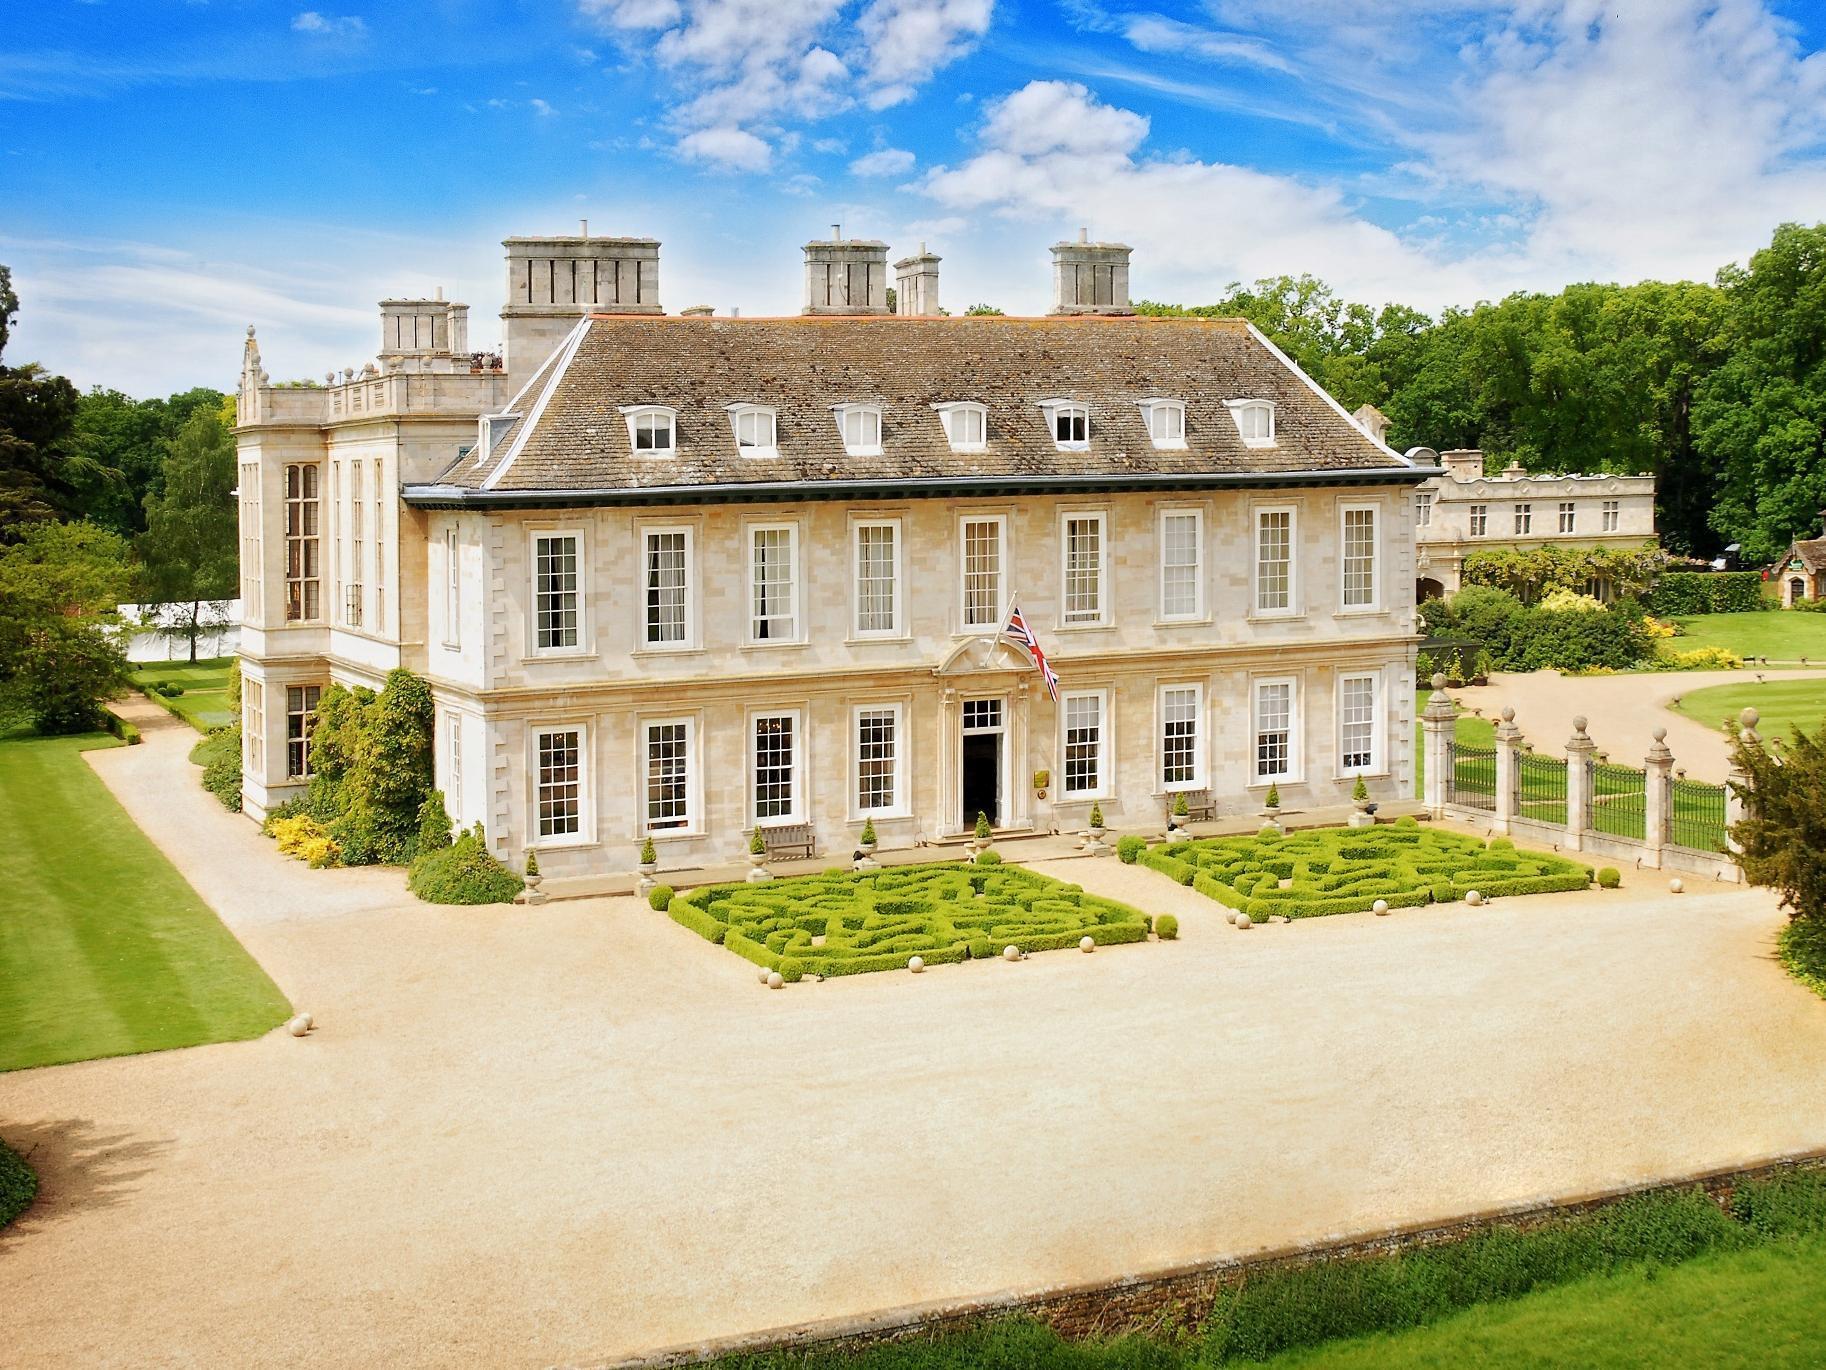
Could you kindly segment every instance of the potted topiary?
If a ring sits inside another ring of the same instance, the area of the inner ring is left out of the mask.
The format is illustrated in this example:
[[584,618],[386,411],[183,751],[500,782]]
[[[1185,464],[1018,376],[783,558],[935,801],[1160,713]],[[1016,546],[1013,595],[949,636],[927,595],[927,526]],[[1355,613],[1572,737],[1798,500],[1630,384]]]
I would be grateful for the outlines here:
[[866,818],[859,839],[859,848],[865,857],[872,856],[878,844],[877,839],[877,834],[872,822],[872,818]]
[[1189,820],[1189,806],[1184,791],[1175,793],[1170,813],[1169,820],[1169,828],[1178,829],[1186,826]]
[[1105,831],[1104,816],[1099,802],[1093,802],[1088,819],[1090,837],[1095,841],[1101,841]]
[[1280,809],[1280,797],[1277,784],[1272,782],[1265,797],[1263,816],[1266,820],[1265,827],[1280,831],[1278,821]]
[[972,838],[967,846],[973,856],[990,847],[992,839],[993,830],[985,812],[979,811],[975,819]]
[[771,878],[771,874],[765,869],[766,849],[765,839],[761,829],[757,826],[753,831],[748,846],[748,860],[751,868],[746,879],[751,882],[763,881]]
[[639,870],[642,875],[650,877],[656,873],[658,862],[656,846],[650,835],[643,842],[639,855]]
[[1360,774],[1356,779],[1352,792],[1352,799],[1358,812],[1368,812],[1369,792],[1364,778]]
[[532,905],[542,904],[548,898],[539,889],[542,879],[535,850],[528,848],[525,854],[525,866],[524,887],[514,898],[514,903]]

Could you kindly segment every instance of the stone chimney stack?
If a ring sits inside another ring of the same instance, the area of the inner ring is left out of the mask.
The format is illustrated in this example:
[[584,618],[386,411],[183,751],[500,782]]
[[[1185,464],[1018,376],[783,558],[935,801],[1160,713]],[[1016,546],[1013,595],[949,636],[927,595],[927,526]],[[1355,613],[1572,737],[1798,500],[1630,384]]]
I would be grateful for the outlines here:
[[659,241],[649,238],[588,236],[586,220],[575,237],[510,238],[504,241],[507,270],[506,303],[502,311],[504,363],[510,375],[526,376],[538,367],[582,316],[590,313],[663,314],[658,294]]
[[1446,451],[1440,454],[1441,461],[1450,479],[1461,482],[1479,479],[1485,475],[1484,454],[1480,449],[1456,449]]
[[877,240],[843,239],[840,225],[833,225],[833,238],[804,244],[805,288],[803,315],[827,316],[887,315],[887,244]]
[[940,315],[938,288],[938,266],[942,258],[927,251],[926,244],[922,242],[918,253],[896,262],[896,314],[901,316],[932,317]]
[[468,305],[443,300],[441,288],[434,299],[396,299],[380,301],[382,337],[378,356],[384,360],[415,358],[445,357],[468,352],[467,325]]
[[1123,244],[1088,241],[1088,232],[1081,228],[1076,242],[1058,242],[1052,246],[1054,295],[1053,315],[1126,315],[1131,313],[1129,287],[1130,247]]

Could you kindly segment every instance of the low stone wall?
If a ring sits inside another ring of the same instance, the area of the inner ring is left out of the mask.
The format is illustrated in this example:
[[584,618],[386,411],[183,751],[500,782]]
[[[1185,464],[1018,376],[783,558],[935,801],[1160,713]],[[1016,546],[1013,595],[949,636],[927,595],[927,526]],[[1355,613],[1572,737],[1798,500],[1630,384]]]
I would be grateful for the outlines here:
[[1193,1326],[1221,1289],[1263,1269],[1326,1259],[1383,1254],[1456,1240],[1495,1227],[1526,1228],[1554,1218],[1595,1210],[1635,1195],[1702,1188],[1722,1206],[1739,1183],[1795,1170],[1826,1169],[1826,1147],[1771,1158],[1749,1165],[1710,1170],[1597,1192],[1536,1199],[1441,1220],[1350,1235],[1335,1235],[1314,1242],[1205,1261],[1090,1284],[1005,1292],[957,1302],[902,1307],[854,1317],[777,1328],[604,1361],[579,1363],[570,1370],[671,1370],[718,1357],[780,1349],[800,1351],[857,1348],[873,1343],[941,1332],[990,1317],[1020,1315],[1044,1321],[1069,1338],[1113,1334],[1174,1318]]

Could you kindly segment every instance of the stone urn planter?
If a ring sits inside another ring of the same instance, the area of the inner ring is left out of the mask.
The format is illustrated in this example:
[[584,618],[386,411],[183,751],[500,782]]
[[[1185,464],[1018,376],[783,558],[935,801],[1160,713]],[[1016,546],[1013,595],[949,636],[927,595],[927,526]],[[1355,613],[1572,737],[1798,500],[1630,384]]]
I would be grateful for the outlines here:
[[766,869],[766,851],[764,839],[758,827],[752,836],[747,855],[750,868],[746,877],[747,882],[756,883],[772,879],[772,873]]
[[524,880],[524,887],[515,898],[516,903],[528,905],[537,905],[546,902],[548,897],[541,892],[540,888],[543,878],[539,868],[536,853],[529,848],[526,853]]

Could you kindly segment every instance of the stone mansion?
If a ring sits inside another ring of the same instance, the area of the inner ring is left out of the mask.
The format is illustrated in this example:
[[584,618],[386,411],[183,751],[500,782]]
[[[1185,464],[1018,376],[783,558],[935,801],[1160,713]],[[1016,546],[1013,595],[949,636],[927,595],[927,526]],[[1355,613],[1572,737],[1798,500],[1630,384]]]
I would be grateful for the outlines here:
[[[980,811],[1004,832],[1082,829],[1095,802],[1111,826],[1157,826],[1177,790],[1225,815],[1258,811],[1271,784],[1289,807],[1342,803],[1360,775],[1382,800],[1413,795],[1414,488],[1439,470],[1388,449],[1243,321],[1136,317],[1129,311],[1129,249],[1079,240],[1052,248],[1055,309],[1046,318],[946,317],[937,305],[938,258],[922,251],[897,263],[892,313],[885,244],[839,237],[806,245],[804,311],[786,319],[661,311],[656,241],[584,236],[509,239],[501,353],[470,352],[466,306],[441,299],[382,301],[378,359],[313,387],[271,385],[249,329],[239,397],[245,811],[256,820],[306,782],[316,700],[331,681],[377,687],[394,666],[423,674],[436,697],[436,779],[458,824],[484,823],[494,851],[517,864],[530,847],[553,876],[627,872],[650,835],[668,869],[728,862],[757,828],[793,828],[841,859],[871,819],[886,849],[964,833]],[[1001,629],[1015,602],[1058,671],[1058,698]]]

